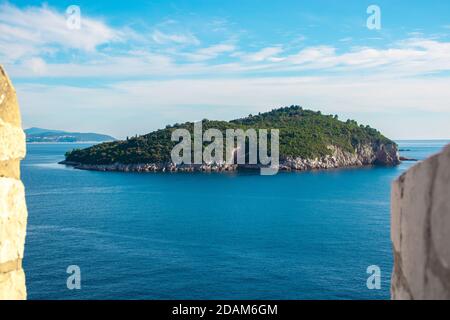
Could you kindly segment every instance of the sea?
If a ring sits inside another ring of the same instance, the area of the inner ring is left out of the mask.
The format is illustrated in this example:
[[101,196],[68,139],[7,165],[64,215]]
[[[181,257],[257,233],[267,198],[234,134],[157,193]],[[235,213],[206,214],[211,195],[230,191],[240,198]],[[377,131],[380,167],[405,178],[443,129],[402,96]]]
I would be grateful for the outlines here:
[[[27,144],[27,157],[22,163],[22,177],[26,190],[26,197],[29,214],[24,258],[23,262],[29,299],[389,299],[391,273],[393,266],[390,236],[390,191],[392,181],[417,162],[405,162],[395,167],[373,167],[277,174],[273,176],[260,176],[258,172],[220,173],[129,173],[84,171],[58,164],[68,150],[86,147],[91,144],[61,144]],[[398,141],[402,156],[421,160],[441,150],[449,141]],[[373,286],[373,267],[380,282],[379,286]]]

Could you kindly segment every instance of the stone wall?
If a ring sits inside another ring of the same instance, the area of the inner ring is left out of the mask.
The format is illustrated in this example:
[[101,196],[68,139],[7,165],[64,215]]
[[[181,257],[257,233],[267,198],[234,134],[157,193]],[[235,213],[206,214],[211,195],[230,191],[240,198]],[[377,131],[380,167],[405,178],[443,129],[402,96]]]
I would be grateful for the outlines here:
[[391,235],[394,253],[394,268],[392,276],[391,293],[392,299],[450,299],[450,144],[442,152],[418,164],[406,172],[393,183],[391,198]]
[[0,299],[26,299],[25,276],[22,267],[22,262],[26,230],[27,214],[23,184],[20,180],[20,160],[24,158],[26,149],[25,135],[21,127],[21,119],[15,91],[2,66],[0,66]]

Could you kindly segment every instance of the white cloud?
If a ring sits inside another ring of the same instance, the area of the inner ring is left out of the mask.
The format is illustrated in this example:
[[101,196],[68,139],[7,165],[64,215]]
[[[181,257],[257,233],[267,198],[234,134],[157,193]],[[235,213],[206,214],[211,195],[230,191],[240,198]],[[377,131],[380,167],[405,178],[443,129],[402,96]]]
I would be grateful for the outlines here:
[[227,44],[223,43],[225,44],[219,44],[204,48],[200,49],[193,53],[189,53],[185,55],[191,60],[194,61],[203,61],[213,59],[224,53],[231,52],[235,51],[235,46],[231,44]]
[[44,60],[40,58],[36,58],[36,57],[25,61],[24,63],[27,68],[27,69],[31,69],[34,73],[38,75],[42,75],[46,73],[47,66]]
[[0,59],[5,62],[13,63],[23,58],[47,53],[51,51],[56,47],[64,49],[75,49],[92,52],[98,45],[120,40],[122,36],[121,32],[107,26],[104,22],[87,17],[82,15],[80,30],[72,30],[67,27],[65,15],[45,6],[41,7],[28,7],[24,9],[20,9],[7,3],[0,4]]
[[193,35],[189,33],[179,34],[174,34],[164,33],[158,30],[155,30],[152,34],[152,38],[156,43],[161,44],[175,43],[178,44],[186,44],[199,45],[200,41]]
[[374,74],[389,74],[397,76],[401,76],[422,75],[450,70],[450,42],[441,42],[436,40],[412,38],[392,44],[391,48],[383,49],[364,47],[354,48],[349,51],[338,54],[336,48],[329,46],[324,46],[308,47],[300,51],[299,53],[286,56],[281,62],[267,67],[279,71],[283,70],[298,71],[302,71],[309,70],[328,73],[345,72],[345,73],[363,71],[368,71]]
[[[7,3],[0,6],[0,58],[13,76],[26,78],[47,76],[48,77],[143,77],[189,76],[234,75],[244,76],[248,73],[254,74],[260,72],[276,74],[289,73],[303,74],[309,72],[325,74],[370,72],[372,74],[389,74],[397,76],[413,76],[450,71],[450,42],[446,42],[423,38],[412,38],[390,44],[387,48],[363,47],[337,50],[334,46],[322,45],[306,47],[295,53],[288,45],[265,47],[253,52],[237,51],[236,40],[200,47],[200,40],[187,30],[182,32],[163,32],[160,28],[168,28],[175,24],[179,30],[179,25],[173,22],[160,24],[149,37],[143,32],[139,33],[129,28],[115,29],[101,21],[82,14],[82,30],[72,30],[67,28],[64,14],[48,7],[29,7],[21,9]],[[71,59],[74,48],[85,53],[82,57],[75,55],[76,59]],[[57,56],[62,50],[65,58],[57,61],[51,57]],[[225,63],[218,58],[226,55],[229,59]],[[120,46],[114,47],[115,42],[120,42]],[[106,43],[110,46],[98,48]]]
[[281,61],[284,59],[276,56],[280,54],[284,50],[280,47],[266,47],[256,52],[243,55],[243,59],[248,61],[255,62],[269,61],[274,62]]
[[320,65],[328,67],[328,63],[336,57],[335,48],[328,46],[318,46],[316,47],[311,47],[301,50],[298,54],[292,55],[288,57],[288,62],[289,62],[295,65],[306,64],[313,64]]
[[[405,76],[418,76],[450,71],[450,42],[442,42],[426,39],[407,39],[396,44],[392,48],[382,49],[367,47],[354,48],[349,51],[340,53],[332,46],[322,46],[308,47],[294,54],[282,55],[281,48],[273,47],[263,49],[258,52],[249,54],[235,51],[235,45],[221,44],[199,49],[193,52],[152,53],[147,50],[134,50],[118,55],[105,53],[82,63],[46,63],[45,71],[38,74],[29,69],[30,63],[25,63],[7,65],[13,76],[26,78],[40,76],[63,77],[120,77],[124,79],[140,76],[156,77],[161,76],[199,76],[237,75],[244,76],[248,73],[268,72],[279,75],[287,72],[301,74],[312,72],[323,74],[336,74],[349,75],[367,72],[371,74],[390,75],[394,77]],[[236,60],[225,63],[218,63],[214,59],[225,53]],[[188,60],[180,64],[179,57],[183,57]]]

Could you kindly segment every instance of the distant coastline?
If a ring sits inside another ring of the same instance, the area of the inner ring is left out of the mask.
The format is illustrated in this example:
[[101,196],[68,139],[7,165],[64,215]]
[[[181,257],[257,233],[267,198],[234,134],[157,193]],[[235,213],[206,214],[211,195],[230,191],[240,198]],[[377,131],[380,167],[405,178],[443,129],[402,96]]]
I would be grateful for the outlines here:
[[115,141],[116,139],[111,136],[103,134],[88,132],[90,133],[74,132],[70,132],[59,130],[46,129],[34,127],[23,130],[25,131],[26,137],[26,142],[29,143],[83,143],[88,142],[97,143]]
[[[71,141],[65,142],[50,142],[52,141],[46,142],[31,142],[27,141],[26,144],[75,144],[73,145],[80,144],[97,144],[100,142],[98,141],[77,141],[69,142]],[[111,142],[116,140],[111,140],[109,141],[102,141],[105,142]]]

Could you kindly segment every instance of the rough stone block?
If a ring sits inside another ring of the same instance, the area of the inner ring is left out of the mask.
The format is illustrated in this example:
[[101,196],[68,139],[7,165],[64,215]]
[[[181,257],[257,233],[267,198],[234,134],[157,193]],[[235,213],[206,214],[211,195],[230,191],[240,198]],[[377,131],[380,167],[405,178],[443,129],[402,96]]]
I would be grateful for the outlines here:
[[0,161],[0,177],[7,177],[11,178],[20,179],[20,161],[19,159],[16,159],[12,160]]
[[23,269],[18,269],[20,270],[16,270],[6,273],[0,273],[0,300],[21,300],[26,299],[25,275]]
[[439,154],[435,155],[411,168],[393,183],[391,198],[391,235],[394,253],[394,268],[391,286],[391,294],[393,299],[450,299],[450,144]]
[[0,119],[0,161],[5,161],[15,159],[22,159],[25,157],[26,149],[25,138],[25,134],[21,128],[17,127],[5,122]]
[[26,230],[27,214],[23,184],[20,180],[20,161],[25,155],[25,135],[21,127],[20,113],[15,91],[3,68],[0,65],[0,299],[26,299],[25,276],[22,267],[22,262]]
[[0,119],[17,127],[21,127],[21,119],[15,90],[12,84],[2,66],[0,64]]
[[0,178],[0,264],[18,259],[23,257],[27,217],[27,211],[25,201],[24,187],[21,181],[19,180],[8,178]]

